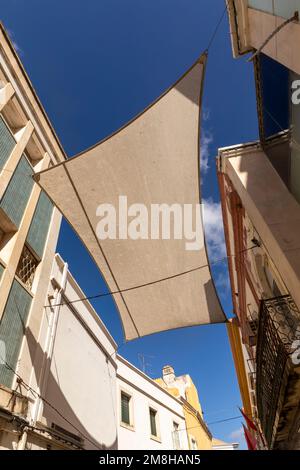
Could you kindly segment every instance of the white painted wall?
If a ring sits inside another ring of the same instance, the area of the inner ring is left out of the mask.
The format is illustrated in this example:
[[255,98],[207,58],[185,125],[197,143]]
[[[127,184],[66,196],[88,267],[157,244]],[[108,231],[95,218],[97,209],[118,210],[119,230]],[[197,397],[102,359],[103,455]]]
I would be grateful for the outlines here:
[[[117,447],[116,398],[116,364],[113,358],[115,354],[116,345],[96,313],[88,302],[79,302],[71,305],[66,304],[59,307],[57,324],[50,367],[47,373],[47,380],[42,394],[53,406],[59,410],[63,417],[46,404],[42,406],[38,420],[49,427],[54,423],[74,434],[83,436],[85,449],[102,448],[113,449]],[[62,295],[63,302],[69,302],[85,296],[68,271]],[[52,272],[52,285],[61,285],[63,261],[56,254]],[[45,316],[44,328],[48,328],[51,323],[50,318],[54,314],[54,310]],[[52,303],[56,302],[55,294]],[[54,290],[51,286],[50,293]],[[66,420],[73,424],[71,426]]]
[[[188,449],[188,445],[186,429],[182,406],[180,402],[163,389],[151,379],[120,356],[117,356],[118,371],[117,380],[118,425],[118,441],[120,450],[138,449],[147,450],[170,450],[174,449],[173,438],[173,421],[179,424],[180,445],[182,449]],[[120,402],[121,390],[131,396],[131,411],[133,416],[132,429],[124,426],[121,422],[121,404]],[[159,440],[155,440],[151,437],[150,428],[149,407],[157,410],[158,416]]]
[[[159,449],[163,450],[174,449],[173,432],[174,421],[179,425],[180,449],[189,449],[182,403],[163,389],[155,382],[121,357],[115,354],[117,346],[97,314],[87,300],[69,304],[75,300],[86,297],[68,270],[62,259],[57,254],[54,260],[49,290],[49,300],[54,308],[46,309],[39,338],[39,346],[42,355],[50,360],[44,360],[44,368],[38,380],[39,392],[52,406],[42,401],[33,403],[31,407],[32,424],[39,428],[43,426],[51,429],[53,423],[71,433],[84,439],[84,447],[88,449],[102,448],[126,450],[145,449]],[[132,397],[133,427],[129,428],[121,424],[120,394],[122,390]],[[48,443],[53,448],[61,443],[43,435],[37,437],[30,433],[26,444],[26,448],[45,449]],[[149,407],[157,410],[158,438],[151,437]],[[53,345],[48,339],[53,335]]]

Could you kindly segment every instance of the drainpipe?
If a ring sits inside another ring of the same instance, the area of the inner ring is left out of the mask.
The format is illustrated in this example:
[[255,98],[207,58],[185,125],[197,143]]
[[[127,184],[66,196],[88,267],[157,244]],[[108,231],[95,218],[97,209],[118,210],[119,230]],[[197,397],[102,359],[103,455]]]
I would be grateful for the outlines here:
[[[59,316],[60,306],[62,299],[62,295],[65,290],[67,281],[68,265],[67,263],[64,263],[63,271],[61,280],[60,287],[56,289],[54,300],[55,307],[49,326],[46,340],[44,356],[42,368],[42,373],[41,378],[39,382],[40,384],[37,390],[39,395],[43,396],[45,392],[48,379],[50,373],[51,361],[53,353],[55,339],[57,328],[58,320]],[[37,420],[38,420],[42,406],[43,400],[39,397],[37,397],[34,407],[31,420],[34,427]]]

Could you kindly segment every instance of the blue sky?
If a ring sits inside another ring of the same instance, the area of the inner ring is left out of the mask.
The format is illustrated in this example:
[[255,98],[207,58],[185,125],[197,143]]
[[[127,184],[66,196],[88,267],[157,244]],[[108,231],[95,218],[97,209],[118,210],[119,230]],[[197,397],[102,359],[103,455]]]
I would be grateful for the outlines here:
[[[176,80],[190,66],[206,47],[225,6],[224,0],[6,0],[2,0],[1,19],[9,31],[29,75],[68,155],[72,156],[116,130],[151,102]],[[139,355],[145,354],[146,372],[153,377],[160,376],[162,365],[173,364],[176,374],[189,373],[197,386],[207,423],[237,416],[240,397],[228,341],[224,325],[212,325],[162,333],[124,344],[119,317],[110,298],[105,297],[92,303],[120,346],[120,353],[136,365],[141,366]],[[206,163],[203,175],[202,193],[207,203],[208,224],[207,229],[213,259],[223,252],[222,229],[218,202],[219,198],[215,166],[215,158],[218,148],[256,139],[258,135],[253,72],[252,67],[245,59],[234,60],[232,56],[227,15],[223,21],[209,54],[204,96],[203,149]],[[79,241],[67,224],[63,222],[58,250],[69,265],[71,271],[88,296],[103,291],[104,285],[99,273]],[[226,316],[232,316],[232,308],[225,264],[214,267],[214,274]],[[246,445],[240,437],[241,419],[210,425],[211,430],[215,436],[225,440],[241,440],[243,449]]]

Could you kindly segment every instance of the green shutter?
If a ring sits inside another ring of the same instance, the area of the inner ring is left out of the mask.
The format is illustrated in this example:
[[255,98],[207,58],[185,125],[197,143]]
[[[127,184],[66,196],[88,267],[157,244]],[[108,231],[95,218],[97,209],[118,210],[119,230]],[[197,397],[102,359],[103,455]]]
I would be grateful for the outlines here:
[[0,206],[9,218],[14,224],[18,228],[22,219],[26,207],[33,187],[34,182],[32,178],[33,171],[31,166],[24,155],[23,155],[20,160],[12,177],[1,201]]
[[149,410],[150,414],[150,419],[151,435],[153,436],[157,436],[156,418],[156,411],[152,409]]
[[16,142],[12,134],[1,116],[0,117],[0,168],[2,169],[9,157],[12,152],[13,149],[16,144]]
[[0,281],[2,276],[2,275],[4,271],[4,269],[3,265],[0,264]]
[[127,394],[123,393],[121,393],[121,421],[126,424],[130,425],[130,398]]
[[53,205],[47,195],[43,192],[41,192],[35,211],[30,227],[27,237],[27,242],[36,254],[41,258],[42,258],[43,253],[46,240],[51,219],[53,209]]
[[[25,327],[31,303],[32,298],[28,292],[15,280],[14,280],[6,305],[0,324],[0,339],[5,347],[5,360],[7,364],[15,370],[18,358],[22,340],[25,331]],[[14,377],[14,373],[2,363],[0,365],[0,383],[10,388]],[[3,352],[3,346],[1,349]]]

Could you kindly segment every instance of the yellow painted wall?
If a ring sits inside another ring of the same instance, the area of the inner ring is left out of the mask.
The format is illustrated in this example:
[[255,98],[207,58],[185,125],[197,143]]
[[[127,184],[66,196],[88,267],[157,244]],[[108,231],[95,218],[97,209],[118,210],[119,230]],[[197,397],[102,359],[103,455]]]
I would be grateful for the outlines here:
[[227,323],[227,330],[231,348],[236,371],[244,410],[247,415],[253,420],[250,394],[245,366],[244,355],[243,355],[241,338],[239,329],[236,318]]
[[[203,413],[198,394],[197,389],[193,383],[190,378],[191,385],[185,389],[186,394],[186,398],[187,404],[183,402],[183,408],[186,422],[186,426],[188,437],[190,449],[192,449],[192,440],[193,438],[196,442],[198,450],[212,450],[212,437],[208,434],[201,421],[201,417],[203,420]],[[156,379],[156,382],[161,386],[166,389],[169,393],[178,398],[180,397],[180,393],[178,388],[174,387],[168,387],[162,379]]]

